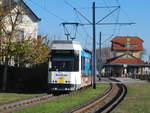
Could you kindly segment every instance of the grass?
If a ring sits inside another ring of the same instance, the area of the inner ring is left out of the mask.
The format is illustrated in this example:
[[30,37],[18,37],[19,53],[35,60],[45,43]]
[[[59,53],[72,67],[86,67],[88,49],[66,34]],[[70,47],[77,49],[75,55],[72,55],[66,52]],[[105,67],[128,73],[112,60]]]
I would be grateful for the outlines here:
[[115,109],[113,113],[150,113],[150,83],[146,83],[142,84],[129,84],[127,85],[128,89],[128,93],[123,102]]
[[10,93],[0,93],[0,103],[2,103],[15,100],[22,99],[34,96],[38,95],[40,94],[24,94]]
[[16,112],[19,113],[60,113],[73,107],[81,104],[88,100],[97,96],[100,94],[104,93],[104,92],[108,87],[109,89],[109,85],[107,84],[97,84],[97,86],[96,90],[95,90],[91,88],[86,89],[88,90],[83,91],[80,93],[69,96],[59,99],[44,104],[40,104],[36,106],[32,107],[19,111]]

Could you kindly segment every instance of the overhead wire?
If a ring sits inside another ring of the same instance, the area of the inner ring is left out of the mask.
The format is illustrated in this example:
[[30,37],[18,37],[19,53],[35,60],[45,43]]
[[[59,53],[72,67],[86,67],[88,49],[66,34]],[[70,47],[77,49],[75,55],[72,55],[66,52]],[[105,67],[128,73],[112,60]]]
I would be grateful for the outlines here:
[[[85,26],[81,26],[83,31],[88,39],[93,39],[91,37],[87,32],[85,28]],[[79,17],[78,13],[75,12],[75,14],[76,14],[78,19],[80,23],[82,23],[81,19]],[[89,40],[85,40],[84,47],[86,45]]]
[[[85,38],[85,36],[83,36],[84,35],[79,32],[79,30],[76,32],[77,34],[75,34],[80,36],[80,39],[84,39]],[[76,10],[74,14],[75,14],[76,18],[75,18],[75,21],[79,21],[81,23],[81,21],[78,14],[76,13]],[[84,29],[84,26],[80,27],[80,28],[82,28],[82,31]],[[83,46],[84,48],[88,48],[85,46],[85,44],[83,44]],[[87,34],[88,35],[88,34]],[[88,37],[88,36],[87,36]]]
[[46,0],[42,1],[44,2],[43,6],[45,10],[46,8]]
[[63,18],[50,11],[47,9],[45,8],[47,7],[43,7],[36,2],[32,0],[27,0],[29,1],[33,4],[35,5],[46,12],[53,16],[62,21],[65,21]]
[[79,11],[72,5],[67,1],[65,0],[63,1],[74,10],[77,12],[79,13],[77,14],[80,14],[82,18],[84,18],[87,22],[91,24],[91,21],[87,18]]
[[[82,22],[79,17],[79,14],[87,21],[90,23],[91,23],[88,19],[77,10],[73,5],[68,2],[69,1],[64,0],[64,2],[74,10],[77,17],[80,23],[82,23]],[[82,30],[83,30],[87,37],[88,39],[90,36],[87,32],[84,26],[82,26]],[[85,42],[86,44],[88,40],[85,40]],[[78,32],[77,32],[78,34],[80,33]],[[84,45],[85,45],[85,44],[84,43]]]
[[[120,10],[120,12],[122,12],[126,18],[128,20],[126,21],[131,21],[132,20],[123,8],[121,7]],[[121,6],[121,5],[119,0],[116,0],[116,3]],[[119,34],[122,26],[120,24],[119,28],[120,27],[118,32]],[[131,28],[130,26],[129,28]]]
[[[102,45],[106,42],[113,38],[113,37],[115,34],[117,29],[117,25],[114,25],[113,31],[112,35],[111,35],[106,39],[102,42]],[[117,14],[117,17],[114,18],[116,18],[115,22],[118,23],[119,21],[120,9],[120,7]],[[108,10],[111,11],[107,4],[105,0],[103,0],[103,1],[106,6],[107,8],[108,6]]]

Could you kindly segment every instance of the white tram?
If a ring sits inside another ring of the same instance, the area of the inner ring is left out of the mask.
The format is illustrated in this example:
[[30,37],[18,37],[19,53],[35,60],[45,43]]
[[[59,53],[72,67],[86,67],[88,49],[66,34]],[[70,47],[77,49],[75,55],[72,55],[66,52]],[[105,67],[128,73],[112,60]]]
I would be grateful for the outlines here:
[[83,49],[80,44],[80,43],[72,41],[53,41],[51,47],[51,51],[50,55],[51,55],[49,62],[48,82],[48,92],[65,91],[72,91],[76,90],[80,88],[91,84],[91,78],[92,80],[91,73],[91,53],[87,50]]

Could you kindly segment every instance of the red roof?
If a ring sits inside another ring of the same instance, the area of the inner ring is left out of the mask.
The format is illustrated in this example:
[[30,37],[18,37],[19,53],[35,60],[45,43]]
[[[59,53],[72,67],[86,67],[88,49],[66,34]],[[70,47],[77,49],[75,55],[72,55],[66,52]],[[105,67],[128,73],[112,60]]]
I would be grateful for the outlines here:
[[[124,36],[118,36],[114,38],[113,38],[111,42],[112,42],[112,50],[140,50],[140,51],[144,49],[143,46],[143,40],[138,37],[134,37]],[[127,49],[127,45],[129,45],[128,47]]]
[[146,63],[140,59],[136,58],[118,58],[114,60],[109,64],[148,64]]

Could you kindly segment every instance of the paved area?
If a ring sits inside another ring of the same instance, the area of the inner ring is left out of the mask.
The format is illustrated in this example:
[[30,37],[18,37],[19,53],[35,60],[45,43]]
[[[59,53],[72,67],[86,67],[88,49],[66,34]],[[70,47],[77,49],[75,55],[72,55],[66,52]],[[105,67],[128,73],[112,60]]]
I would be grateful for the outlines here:
[[121,78],[115,77],[110,77],[117,80],[121,82],[122,83],[132,83],[130,84],[135,83],[146,83],[147,81],[137,79],[127,78],[123,78],[119,77]]
[[[146,83],[147,81],[137,79],[127,78],[123,78],[119,77],[121,78],[117,77],[111,77],[111,78],[121,82],[121,83],[134,84],[141,84],[139,83],[143,84],[141,83]],[[108,83],[109,79],[106,77],[102,77],[101,80],[97,79],[97,82],[104,83]]]

